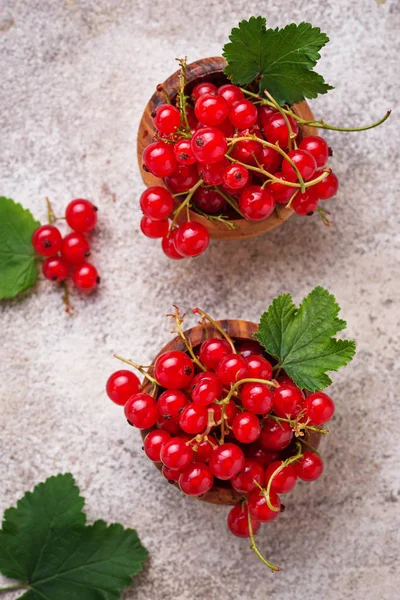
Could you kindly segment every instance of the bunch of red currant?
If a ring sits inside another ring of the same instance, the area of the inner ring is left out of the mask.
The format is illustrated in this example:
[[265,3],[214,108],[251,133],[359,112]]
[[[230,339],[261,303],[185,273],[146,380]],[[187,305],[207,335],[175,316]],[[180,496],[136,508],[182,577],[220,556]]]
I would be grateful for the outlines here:
[[112,401],[124,407],[124,412],[129,424],[143,430],[150,430],[144,440],[144,451],[151,460],[162,465],[162,473],[166,479],[177,484],[186,495],[201,496],[216,487],[231,486],[241,500],[228,513],[228,526],[233,534],[240,537],[252,537],[262,522],[268,522],[277,518],[283,509],[278,495],[292,491],[298,479],[310,482],[319,478],[323,471],[323,461],[314,448],[307,448],[307,438],[301,437],[309,430],[325,433],[321,426],[332,418],[335,404],[327,394],[318,391],[307,396],[283,372],[275,371],[272,360],[255,340],[234,342],[203,310],[194,310],[211,323],[222,336],[209,338],[194,350],[182,330],[179,312],[175,314],[179,333],[186,345],[188,352],[170,351],[160,354],[150,372],[132,362],[122,359],[139,369],[153,386],[152,393],[142,391],[138,377],[130,370],[121,370],[112,374],[106,383],[107,394]]
[[[58,228],[52,224],[42,225],[33,233],[32,244],[36,252],[45,259],[42,266],[42,271],[45,277],[54,282],[60,282],[65,281],[72,271],[72,280],[75,286],[80,290],[87,292],[91,291],[101,282],[96,267],[86,260],[90,253],[90,245],[85,235],[95,227],[97,222],[97,208],[89,201],[85,199],[74,199],[67,206],[65,214],[66,221],[73,231],[63,238]],[[49,210],[50,220],[56,219]]]
[[[252,221],[267,219],[274,210],[276,203],[291,207],[298,215],[309,215],[318,209],[318,202],[332,198],[338,190],[338,179],[330,169],[325,168],[331,152],[325,140],[318,135],[302,138],[296,114],[289,109],[283,109],[273,100],[264,100],[252,93],[233,84],[225,84],[219,87],[211,82],[203,81],[193,88],[190,100],[182,91],[177,97],[177,105],[164,103],[158,106],[152,116],[158,139],[147,146],[143,153],[144,168],[163,181],[167,187],[153,186],[144,191],[139,201],[144,215],[141,222],[141,231],[150,238],[162,238],[162,249],[167,256],[174,259],[197,256],[206,250],[209,243],[209,233],[204,225],[188,220],[178,226],[178,217],[186,206],[212,220],[218,218],[229,226],[236,226],[228,219],[233,215]],[[324,221],[326,211],[319,209]]]

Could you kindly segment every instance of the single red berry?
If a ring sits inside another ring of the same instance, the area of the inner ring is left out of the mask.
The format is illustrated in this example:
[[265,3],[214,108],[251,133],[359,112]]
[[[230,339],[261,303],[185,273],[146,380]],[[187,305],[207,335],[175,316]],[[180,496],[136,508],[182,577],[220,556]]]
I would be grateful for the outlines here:
[[[305,150],[299,149],[289,151],[287,155],[296,166],[304,181],[311,180],[317,170],[317,165],[313,156]],[[292,165],[285,158],[282,163],[282,171],[287,180],[293,182],[298,182],[298,177]]]
[[34,249],[40,256],[51,257],[57,254],[61,250],[62,244],[62,236],[58,229],[52,225],[43,225],[35,230],[32,236],[32,244]]
[[174,200],[172,194],[166,189],[160,186],[151,186],[142,193],[140,199],[140,206],[142,211],[146,216],[154,221],[164,221],[168,218],[172,211],[174,206]]
[[100,278],[98,274],[97,269],[91,263],[85,262],[75,268],[72,273],[72,279],[75,286],[79,289],[85,291],[90,291],[94,289],[100,282]]
[[212,452],[213,448],[218,445],[216,439],[211,435],[206,436],[209,439],[204,439],[200,444],[196,444],[193,448],[195,452],[195,461],[200,462],[208,462]]
[[192,94],[192,99],[195,103],[202,95],[207,94],[217,93],[217,88],[213,83],[209,82],[201,82],[197,84],[193,87]]
[[309,188],[307,188],[304,193],[298,192],[294,199],[292,203],[292,207],[296,213],[302,216],[310,215],[317,209],[318,205],[318,198],[314,190],[317,186],[316,185]]
[[227,144],[226,139],[222,132],[216,128],[207,127],[197,130],[191,139],[191,149],[197,161],[204,163],[210,164],[218,162],[222,160],[227,150]]
[[174,241],[176,250],[184,257],[196,257],[203,253],[207,248],[209,244],[210,238],[208,231],[201,223],[195,222],[186,222],[178,227],[176,231]]
[[131,396],[124,406],[124,414],[129,423],[140,429],[147,429],[152,427],[157,423],[158,417],[156,402],[153,397],[146,393],[140,392]]
[[259,421],[257,417],[254,413],[246,412],[242,412],[236,416],[233,422],[232,429],[233,433],[235,437],[239,442],[247,444],[255,441],[260,435],[261,430]]
[[180,433],[182,433],[182,431],[179,426],[179,424],[174,421],[166,419],[162,418],[164,417],[159,417],[157,424],[158,429],[168,432],[171,436],[176,436]]
[[180,416],[179,420],[179,424],[182,430],[188,433],[193,434],[197,434],[205,430],[208,420],[208,412],[207,407],[199,404],[189,403],[183,410]]
[[326,200],[331,198],[337,193],[339,186],[339,182],[337,177],[332,171],[332,173],[325,178],[325,179],[314,186],[317,197],[322,200]]
[[216,370],[219,364],[224,357],[233,352],[231,346],[227,340],[219,338],[209,338],[203,342],[200,348],[199,357],[201,363],[210,370]]
[[265,126],[272,115],[279,114],[277,110],[267,105],[260,105],[258,108],[258,120],[260,127],[264,130]]
[[153,122],[155,126],[159,132],[165,135],[169,135],[175,132],[179,128],[181,119],[180,112],[177,107],[170,104],[160,104],[155,110],[152,114]]
[[75,232],[84,233],[91,231],[96,226],[97,220],[97,208],[89,201],[85,199],[74,199],[67,205],[65,215],[68,224]]
[[322,475],[324,468],[324,464],[320,456],[313,452],[305,451],[303,453],[303,457],[298,460],[294,463],[294,468],[298,477],[304,481],[310,482],[318,479]]
[[69,264],[76,265],[81,264],[90,254],[90,248],[89,243],[85,237],[81,233],[73,232],[64,237],[62,241],[62,247],[61,252],[63,257]]
[[240,396],[243,407],[247,410],[255,414],[265,414],[272,410],[274,394],[266,384],[254,383],[244,383],[241,389]]
[[168,441],[162,446],[160,456],[161,460],[166,467],[172,470],[177,470],[181,471],[193,461],[194,455],[193,449],[186,443],[185,439],[176,436]]
[[278,458],[279,454],[276,452],[269,451],[259,445],[259,440],[249,447],[248,452],[248,458],[254,459],[256,461],[265,469],[274,461]]
[[202,94],[195,103],[195,114],[198,121],[208,126],[215,126],[221,123],[227,118],[229,111],[229,106],[225,99],[221,95],[213,94]]
[[221,398],[223,388],[222,384],[214,372],[211,371],[207,372],[201,372],[194,377],[191,383],[191,396],[192,400],[195,404],[208,405]]
[[232,443],[225,443],[213,449],[210,460],[210,469],[213,474],[220,479],[225,480],[230,479],[243,469],[245,462],[244,454],[240,447]]
[[233,488],[240,493],[244,494],[248,494],[258,489],[256,482],[262,487],[264,483],[264,470],[261,464],[255,460],[246,458],[243,469],[230,480]]
[[51,281],[55,282],[59,282],[63,281],[68,277],[69,273],[69,267],[68,262],[57,256],[47,258],[43,263],[42,268],[43,274],[45,278]]
[[178,482],[181,472],[178,470],[174,470],[167,468],[164,464],[162,467],[162,473],[165,478],[170,482]]
[[184,258],[176,249],[175,244],[175,232],[169,232],[166,236],[162,238],[161,246],[164,253],[168,258],[175,260],[180,260]]
[[223,122],[216,126],[215,127],[221,131],[223,135],[227,138],[229,137],[233,137],[235,130],[234,128],[228,119],[225,119]]
[[195,163],[196,159],[192,151],[191,147],[191,143],[189,139],[180,139],[174,146],[174,151],[177,162],[180,164],[190,165]]
[[197,168],[195,165],[190,165],[180,164],[171,175],[165,178],[165,182],[171,192],[175,194],[184,192],[188,191],[196,184],[199,179],[199,176]]
[[[267,141],[273,144],[279,144],[280,148],[284,149],[287,148],[289,141],[289,132],[284,117],[279,112],[275,114],[272,114],[264,125],[264,131]],[[297,121],[288,115],[288,119],[293,133],[297,136],[298,130]]]
[[277,422],[269,417],[265,422],[261,430],[260,441],[261,446],[269,450],[280,451],[287,447],[293,439],[293,432],[289,424],[285,422]]
[[202,462],[194,462],[183,470],[179,478],[179,485],[181,489],[186,495],[193,496],[199,496],[205,494],[213,487],[214,477],[209,468]]
[[[235,143],[230,154],[232,158],[240,162],[251,165],[256,166],[263,148],[262,144],[252,139],[242,140]],[[251,135],[253,135],[262,139],[262,136],[260,130],[256,128],[252,128],[239,132],[240,137]]]
[[177,164],[173,148],[172,145],[159,141],[150,144],[146,147],[143,153],[143,162],[145,166],[155,177],[162,178],[169,176],[175,171]]
[[275,206],[275,201],[271,192],[266,189],[261,188],[260,186],[252,185],[243,190],[239,199],[239,207],[245,218],[248,220],[256,221],[268,218],[274,210]]
[[170,420],[178,424],[181,411],[189,404],[189,400],[185,393],[180,390],[168,389],[161,394],[157,400],[157,404],[160,417],[166,420]]
[[160,455],[161,449],[164,444],[171,439],[170,435],[167,431],[156,429],[148,433],[144,440],[144,450],[146,454],[152,461],[156,462],[160,462]]
[[280,387],[276,388],[274,392],[274,411],[277,416],[285,418],[293,418],[303,409],[304,395],[301,389],[293,385],[280,385]]
[[306,398],[304,403],[305,415],[310,421],[312,424],[317,425],[326,423],[333,418],[335,407],[333,400],[326,394],[322,392],[315,392]]
[[[293,187],[273,181],[268,184],[268,190],[272,193],[274,200],[278,203],[282,204],[286,204],[290,199],[295,191]],[[277,172],[273,175],[277,178],[283,181],[287,181],[282,172]]]
[[140,379],[131,371],[122,369],[115,372],[108,378],[106,385],[106,392],[109,398],[118,405],[123,406],[131,396],[137,393],[140,387]]
[[240,189],[246,186],[248,182],[249,178],[249,173],[247,169],[242,165],[236,164],[231,164],[224,169],[222,176],[223,181],[226,185],[232,189]]
[[276,173],[280,167],[282,162],[282,156],[275,150],[267,146],[264,146],[257,156],[258,160],[261,166],[267,171],[272,174]]
[[231,353],[224,356],[218,365],[217,372],[218,377],[223,384],[223,385],[228,386],[246,377],[247,375],[247,365],[245,359],[239,354],[235,354]]
[[252,127],[256,123],[258,116],[257,108],[252,102],[246,99],[242,99],[232,104],[232,105],[229,111],[229,119],[233,126],[238,129],[244,129]]
[[[279,471],[273,478],[271,484],[271,491],[277,493],[277,494],[290,492],[295,486],[297,481],[297,476],[293,464],[288,464]],[[265,484],[266,486],[274,473],[281,465],[283,461],[275,461],[268,466],[265,473]]]
[[[225,409],[224,413],[225,415],[225,419],[229,426],[232,426],[234,420],[239,411],[235,403],[231,399],[228,404],[225,405]],[[214,423],[219,424],[222,422],[222,404],[213,404],[208,406],[213,410]]]
[[205,212],[212,214],[221,213],[226,209],[226,201],[217,191],[207,188],[200,187],[196,191],[193,196],[193,200],[198,207]]
[[307,136],[300,141],[299,148],[307,151],[313,156],[316,162],[318,167],[323,167],[327,163],[329,156],[329,147],[323,137],[317,136]]
[[241,354],[245,358],[251,355],[263,355],[263,349],[257,341],[249,340],[237,344],[237,352]]
[[234,102],[244,99],[244,95],[238,86],[231,84],[225,84],[218,88],[217,94],[222,96],[230,107],[231,107]]
[[273,510],[268,506],[266,498],[263,492],[258,490],[253,492],[252,492],[248,499],[248,508],[251,516],[261,522],[270,522],[276,519],[280,514],[280,510],[281,504],[278,496],[276,493],[271,491],[269,497],[271,505],[279,510]]
[[223,183],[223,175],[225,170],[229,164],[229,161],[225,157],[221,160],[216,163],[209,164],[203,163],[198,163],[197,166],[198,176],[203,180],[205,185],[217,186]]
[[247,377],[259,379],[270,380],[272,376],[272,365],[267,359],[262,356],[256,354],[254,355],[250,355],[245,358],[247,365]]
[[189,356],[183,352],[179,351],[167,351],[162,354],[156,359],[154,367],[154,376],[160,386],[169,389],[180,389],[188,387],[194,375],[194,368],[193,363]]
[[162,221],[154,221],[145,215],[141,218],[140,226],[141,230],[144,235],[149,238],[153,239],[164,238],[168,234],[169,228],[169,224],[168,220]]
[[[230,510],[227,521],[229,529],[233,535],[242,538],[246,538],[250,537],[249,527],[248,520],[248,508],[246,504],[239,503]],[[256,520],[251,517],[251,521],[253,533],[254,534],[257,532],[260,526],[260,522]]]

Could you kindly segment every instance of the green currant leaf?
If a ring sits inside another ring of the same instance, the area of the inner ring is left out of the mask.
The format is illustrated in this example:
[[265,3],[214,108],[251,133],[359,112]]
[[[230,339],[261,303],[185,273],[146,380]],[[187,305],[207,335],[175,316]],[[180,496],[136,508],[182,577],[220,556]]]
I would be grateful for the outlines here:
[[224,46],[223,54],[228,63],[225,72],[236,85],[247,85],[258,76],[260,95],[266,90],[281,104],[292,104],[307,98],[314,98],[319,94],[324,94],[333,87],[325,83],[324,78],[312,70],[320,57],[320,50],[329,40],[326,34],[309,23],[303,22],[298,25],[293,23],[284,28],[266,29],[266,19],[260,16],[251,18],[247,21],[241,21],[237,28],[232,29],[228,43]]
[[300,388],[315,391],[330,385],[331,380],[327,374],[328,371],[337,371],[339,367],[346,365],[355,354],[355,341],[337,340],[333,336],[346,327],[346,322],[338,318],[340,308],[336,302],[334,296],[322,287],[316,287],[303,301],[298,310],[289,294],[284,294],[274,299],[267,311],[261,317],[258,331],[255,336],[268,352],[278,360],[278,364],[294,381]]
[[0,299],[12,298],[33,285],[36,281],[38,272],[37,258],[31,242],[32,233],[41,225],[33,217],[29,210],[23,209],[21,205],[8,198],[0,197]]
[[110,600],[119,599],[121,590],[131,585],[131,578],[142,569],[142,564],[149,554],[141,544],[135,530],[125,529],[119,524],[108,525],[103,521],[96,521],[92,526],[85,526],[86,517],[82,510],[84,502],[70,473],[50,478],[36,487],[33,492],[29,492],[17,503],[17,507],[5,511],[0,538],[0,571],[6,576],[21,581],[21,587],[27,590],[21,597],[25,600]]

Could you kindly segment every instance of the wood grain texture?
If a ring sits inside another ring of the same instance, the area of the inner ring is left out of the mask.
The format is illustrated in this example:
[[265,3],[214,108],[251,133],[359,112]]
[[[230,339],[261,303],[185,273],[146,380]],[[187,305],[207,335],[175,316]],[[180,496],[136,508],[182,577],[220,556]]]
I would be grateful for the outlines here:
[[[228,482],[222,482],[214,486],[209,492],[198,498],[199,500],[215,504],[228,505],[233,505],[237,503],[243,495],[240,494],[233,489]],[[216,322],[235,342],[253,339],[253,334],[257,331],[258,327],[255,323],[241,320],[222,320]],[[199,325],[185,331],[185,335],[192,345],[195,350],[200,346],[203,341],[211,337],[221,337],[217,330],[210,324],[203,326]],[[151,363],[153,366],[158,356],[165,352],[173,350],[186,351],[185,345],[180,337],[176,337],[166,344],[160,351]],[[305,436],[305,441],[316,449],[319,446],[322,435],[312,431],[308,431]],[[150,392],[152,388],[151,383],[144,383],[143,392]],[[151,429],[140,431],[143,440]],[[159,463],[154,463],[155,467],[161,472],[162,465]],[[179,490],[178,484],[174,483],[175,487]]]
[[[261,221],[250,221],[240,218],[233,218],[237,227],[232,230],[227,228],[223,223],[212,223],[205,217],[190,210],[190,220],[202,223],[208,230],[211,238],[223,240],[233,240],[251,238],[262,234],[279,226],[293,214],[293,209],[288,209],[283,205],[277,204],[274,211],[269,218]],[[164,103],[163,93],[155,91],[145,109],[140,122],[137,140],[137,159],[142,178],[147,187],[157,185],[166,187],[163,180],[156,177],[143,169],[142,155],[145,148],[154,140],[155,130],[151,115],[157,106]],[[222,71],[226,65],[225,59],[221,57],[209,57],[192,63],[187,66],[187,85],[186,90],[189,95],[194,86],[203,80],[211,81],[219,85],[229,81]],[[179,69],[162,84],[172,102],[175,98],[178,83]],[[303,102],[293,105],[293,109],[297,115],[307,120],[315,119],[307,102]],[[300,126],[301,137],[318,134],[317,129],[309,126]],[[186,221],[186,211],[183,211],[177,223]],[[176,207],[180,204],[177,200]]]

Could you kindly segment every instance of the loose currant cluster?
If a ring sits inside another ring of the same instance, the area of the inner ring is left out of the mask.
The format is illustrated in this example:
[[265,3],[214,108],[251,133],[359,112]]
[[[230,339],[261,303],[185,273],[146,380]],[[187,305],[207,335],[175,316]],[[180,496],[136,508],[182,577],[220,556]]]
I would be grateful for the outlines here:
[[[209,235],[205,225],[190,221],[189,208],[213,221],[218,220],[229,227],[236,227],[231,217],[257,221],[269,218],[277,204],[286,205],[300,215],[309,215],[317,210],[327,224],[326,210],[318,208],[318,201],[332,198],[338,190],[338,178],[326,165],[331,151],[325,140],[318,135],[302,137],[300,125],[313,124],[297,116],[289,107],[282,108],[270,95],[267,100],[245,89],[228,83],[218,87],[210,81],[202,81],[193,88],[190,98],[185,95],[185,63],[181,61],[182,71],[176,104],[166,103],[158,105],[152,116],[157,135],[155,141],[147,146],[143,153],[144,168],[158,178],[163,179],[165,186],[152,186],[144,191],[139,201],[142,210],[141,231],[150,238],[162,238],[162,250],[172,259],[197,256],[206,250],[209,243]],[[182,223],[182,212],[187,209],[187,220]]]
[[[56,218],[48,202],[49,224],[40,226],[32,235],[32,244],[36,252],[45,259],[42,266],[43,275],[49,280],[55,282],[64,282],[70,274],[75,287],[81,291],[90,292],[101,282],[96,267],[86,260],[90,253],[90,245],[85,235],[95,227],[97,222],[97,208],[89,201],[85,199],[74,199],[66,206],[65,217],[57,217]],[[58,228],[51,222],[64,218],[73,231],[62,237]]]
[[144,439],[144,451],[151,460],[159,464],[166,479],[177,484],[187,496],[201,496],[217,486],[231,486],[240,500],[228,514],[228,527],[235,536],[252,538],[252,548],[269,567],[278,570],[260,555],[253,538],[261,523],[275,520],[283,509],[279,495],[288,493],[293,489],[298,479],[310,482],[319,478],[324,470],[323,462],[317,451],[308,444],[304,435],[308,430],[327,433],[321,426],[332,418],[335,408],[332,399],[321,391],[306,396],[283,371],[274,367],[274,361],[255,340],[234,340],[210,317],[199,308],[192,311],[202,316],[202,324],[210,323],[218,336],[208,338],[198,347],[193,348],[182,329],[182,319],[177,308],[175,316],[178,332],[186,347],[186,352],[172,350],[160,354],[152,367],[147,369],[126,359],[116,356],[139,370],[147,380],[141,385],[138,377],[130,370],[118,370],[109,377],[106,388],[109,398],[122,407],[129,424],[142,430],[150,430]]

